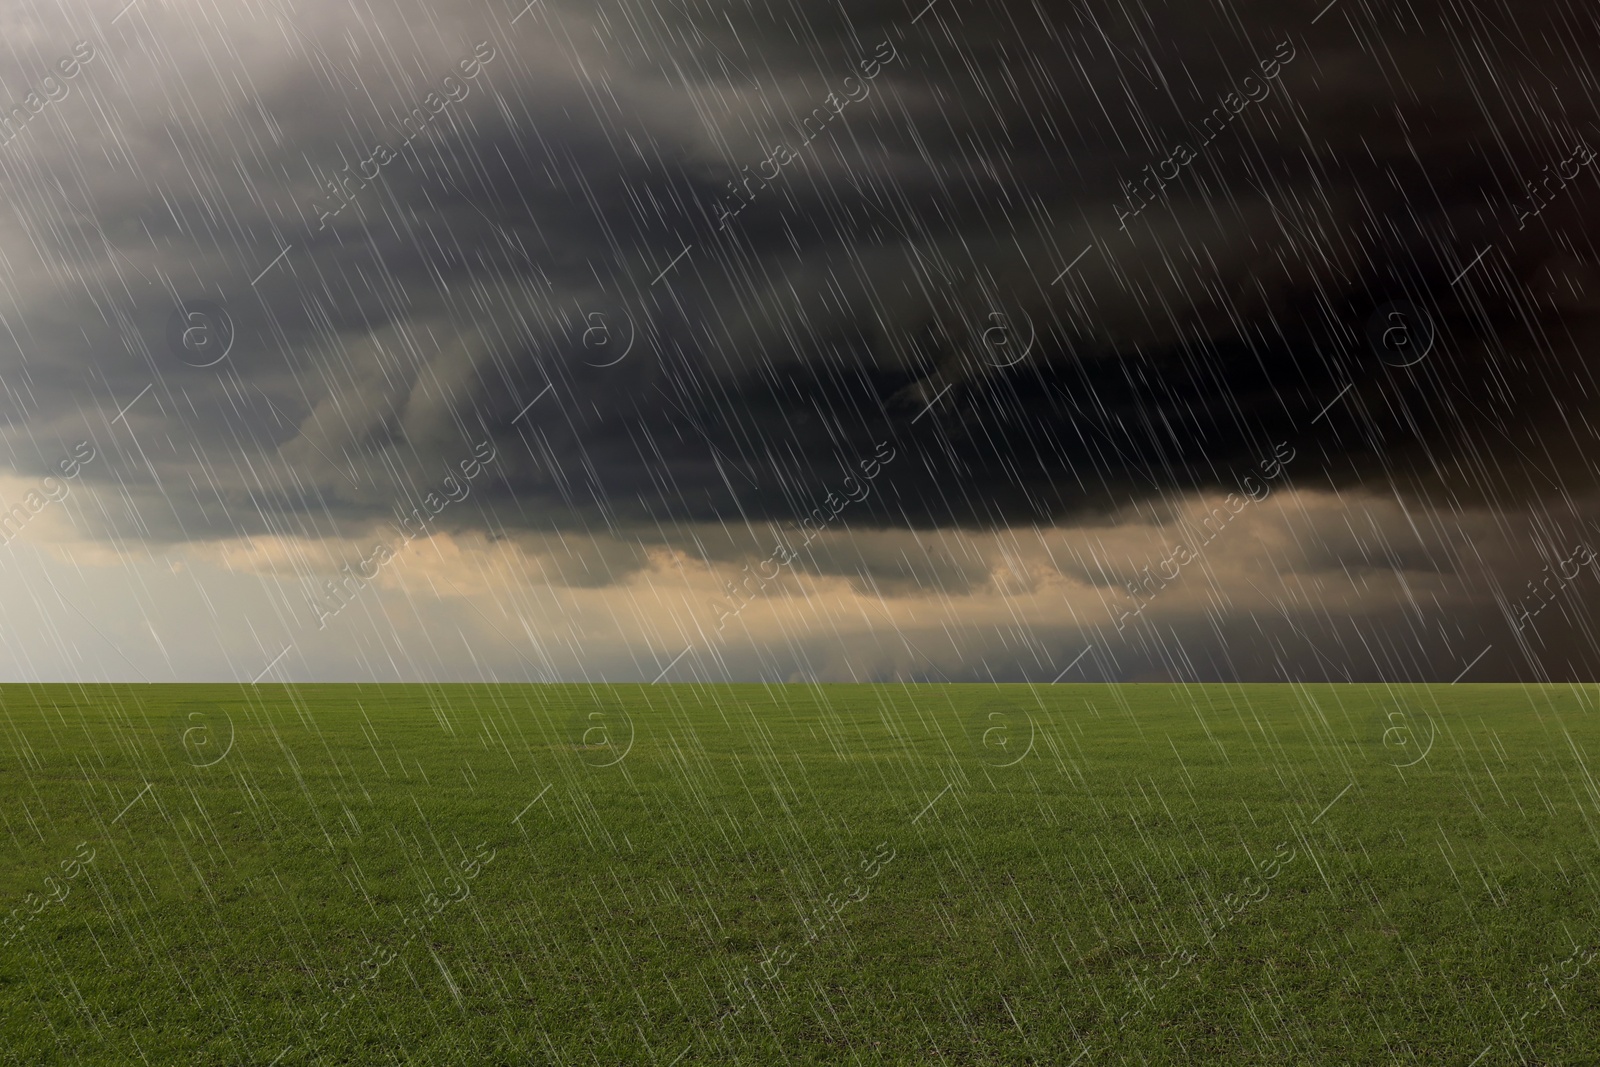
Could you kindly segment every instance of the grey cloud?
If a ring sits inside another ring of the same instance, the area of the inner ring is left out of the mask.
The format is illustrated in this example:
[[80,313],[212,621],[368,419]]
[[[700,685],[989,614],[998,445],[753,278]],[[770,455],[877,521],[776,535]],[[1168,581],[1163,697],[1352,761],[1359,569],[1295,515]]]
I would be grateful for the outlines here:
[[[1250,137],[1211,147],[1194,167],[1207,199],[1175,188],[1134,246],[1115,248],[1116,181],[1183,133],[1272,41],[1264,6],[1259,40],[1125,63],[1072,43],[1053,85],[1040,79],[1042,55],[1018,44],[1019,8],[957,15],[970,65],[951,73],[948,42],[909,34],[899,8],[794,13],[845,71],[876,37],[894,38],[903,58],[882,75],[879,94],[803,158],[793,179],[757,199],[732,240],[708,231],[708,211],[742,161],[715,154],[733,130],[709,107],[712,95],[769,82],[769,128],[792,133],[792,113],[831,86],[829,66],[758,8],[684,32],[673,45],[605,17],[616,39],[580,55],[590,78],[622,90],[615,100],[598,97],[549,38],[555,29],[617,12],[572,5],[509,32],[459,8],[428,19],[452,31],[426,43],[365,31],[366,45],[325,12],[294,32],[246,18],[223,34],[255,91],[174,104],[174,92],[204,78],[194,24],[177,11],[140,30],[176,43],[178,65],[119,68],[117,79],[168,106],[121,113],[116,136],[135,147],[141,181],[88,157],[66,135],[46,153],[53,171],[71,161],[92,217],[73,239],[105,331],[92,348],[114,348],[131,268],[174,281],[139,292],[135,308],[158,320],[197,285],[228,300],[240,339],[230,367],[301,422],[299,440],[268,435],[250,448],[316,472],[317,448],[341,459],[404,437],[422,453],[447,447],[473,420],[499,425],[547,381],[560,385],[565,416],[535,430],[548,454],[512,461],[507,485],[519,498],[543,493],[556,516],[596,509],[595,501],[557,499],[564,463],[592,467],[592,493],[631,517],[728,515],[736,506],[700,450],[665,442],[662,457],[694,482],[641,493],[666,423],[645,398],[666,378],[723,449],[781,482],[815,482],[821,473],[803,460],[841,419],[875,420],[877,433],[907,421],[892,401],[922,400],[953,386],[955,441],[913,439],[942,458],[876,518],[881,522],[998,521],[1020,513],[1064,514],[1083,504],[1045,472],[1057,457],[1109,472],[1109,494],[1140,493],[1139,478],[1200,484],[1245,445],[1243,426],[1305,415],[1313,399],[1284,396],[1337,381],[1327,366],[1284,373],[1288,352],[1317,344],[1316,331],[1283,323],[1309,297],[1371,290],[1374,261],[1395,251],[1383,237],[1350,240],[1339,223],[1370,208],[1359,192],[1331,199],[1290,164],[1306,138],[1284,135],[1291,119],[1374,144],[1403,125],[1379,121],[1362,51],[1332,32],[1306,40],[1278,95],[1241,120]],[[480,34],[499,42],[478,92],[444,114],[426,142],[389,168],[331,233],[304,235],[318,178],[393,132],[394,122]],[[625,372],[588,375],[579,339],[595,304],[643,336]],[[1037,336],[1026,368],[1003,375],[973,358],[992,306],[1029,320]],[[1465,73],[1396,108],[1458,106],[1450,121],[1421,124],[1438,151],[1460,148],[1470,87]],[[272,506],[356,516],[371,502],[322,470],[317,494],[287,495]],[[224,386],[190,377],[181,388],[199,393],[183,435],[226,448],[224,428],[204,425]],[[983,423],[1022,392],[1033,443]],[[1068,286],[1051,287],[1049,277],[1086,239],[1105,244]],[[937,492],[987,484],[998,465],[1014,470],[981,504]],[[146,320],[132,345],[164,376],[172,374]],[[1196,447],[1178,455],[1154,424],[1185,418]],[[58,393],[104,358],[83,350],[64,365]],[[1078,104],[1116,83],[1121,107],[1085,115]],[[648,282],[684,245],[696,246],[664,289]],[[1083,422],[1122,442],[1116,453],[1078,441]],[[295,258],[251,285],[250,278],[297,235]],[[1321,328],[1360,328],[1342,309],[1323,309]],[[747,505],[781,516],[786,495],[761,493]],[[760,70],[723,75],[734,47]],[[368,469],[379,497],[398,459]],[[123,365],[116,384],[134,387],[150,368]],[[62,210],[48,190],[34,189],[38,211]],[[1172,45],[1124,39],[1125,55]],[[999,159],[1009,171],[983,178],[975,164]],[[1063,387],[1079,394],[1075,405],[1045,399]],[[995,92],[1004,71],[1033,75]],[[518,48],[566,63],[531,65]],[[96,247],[96,225],[123,257]],[[883,145],[898,162],[875,174]],[[756,450],[751,411],[764,417]],[[646,26],[671,19],[652,7]],[[670,58],[696,75],[677,79]]]

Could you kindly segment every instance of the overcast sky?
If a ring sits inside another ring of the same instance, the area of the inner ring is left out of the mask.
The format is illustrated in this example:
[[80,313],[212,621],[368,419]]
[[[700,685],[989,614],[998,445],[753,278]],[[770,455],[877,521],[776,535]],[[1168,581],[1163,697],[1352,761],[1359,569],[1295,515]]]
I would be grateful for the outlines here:
[[1596,338],[1596,20],[1563,4],[1143,3],[538,0],[208,3],[189,0],[6,2],[0,9],[0,141],[0,677],[12,680],[1463,680],[1592,678],[1596,671]]

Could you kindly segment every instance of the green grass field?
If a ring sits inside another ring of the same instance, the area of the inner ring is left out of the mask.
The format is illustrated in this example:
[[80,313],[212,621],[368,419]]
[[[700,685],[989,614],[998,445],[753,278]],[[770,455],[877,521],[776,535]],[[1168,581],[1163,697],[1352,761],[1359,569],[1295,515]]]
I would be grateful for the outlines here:
[[1599,725],[1595,688],[1498,686],[724,686],[613,687],[368,686],[8,687],[0,691],[0,1062],[112,1064],[1271,1063],[1600,1063]]

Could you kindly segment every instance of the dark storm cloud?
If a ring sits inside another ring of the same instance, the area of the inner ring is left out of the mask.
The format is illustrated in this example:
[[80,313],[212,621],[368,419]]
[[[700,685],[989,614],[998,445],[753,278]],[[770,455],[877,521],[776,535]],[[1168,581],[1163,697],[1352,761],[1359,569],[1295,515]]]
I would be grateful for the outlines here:
[[[1292,477],[1306,484],[1392,484],[1417,495],[1508,505],[1588,485],[1588,345],[1596,303],[1589,167],[1526,218],[1527,188],[1596,131],[1590,21],[1555,3],[1464,9],[1440,3],[1373,15],[1352,3],[1323,14],[1275,4],[1057,7],[1032,4],[747,4],[403,5],[388,13],[266,6],[216,17],[196,4],[137,10],[111,26],[99,9],[68,7],[10,67],[19,85],[81,35],[98,40],[104,60],[0,155],[7,196],[6,433],[17,466],[42,471],[87,433],[104,443],[105,533],[158,540],[265,531],[318,534],[407,507],[483,438],[498,444],[495,482],[440,520],[446,528],[559,529],[673,541],[686,524],[792,522],[810,513],[881,440],[902,457],[845,522],[862,527],[1067,521],[1193,487],[1232,487],[1282,440],[1301,450]],[[495,58],[321,231],[326,178],[407,136],[401,123],[482,41]],[[187,367],[167,339],[173,311],[205,298],[227,309],[234,347],[215,367]],[[1389,307],[1433,342],[1421,364],[1382,358]],[[851,78],[870,89],[808,142],[805,124]],[[729,192],[782,144],[795,155],[771,184]],[[1269,89],[1229,118],[1205,122],[1249,77]],[[1193,152],[1175,179],[1152,183],[1182,144]],[[867,81],[862,66],[885,41],[896,55]],[[720,229],[718,202],[749,204]]]

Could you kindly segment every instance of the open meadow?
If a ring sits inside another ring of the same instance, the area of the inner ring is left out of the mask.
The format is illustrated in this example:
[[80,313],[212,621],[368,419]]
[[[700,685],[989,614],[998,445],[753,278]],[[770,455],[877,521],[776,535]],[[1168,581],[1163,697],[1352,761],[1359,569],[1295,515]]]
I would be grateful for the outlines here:
[[256,686],[11,686],[0,691],[0,1055],[5,1064],[557,1064],[1582,1063],[1600,1050],[1599,690],[1573,686]]

